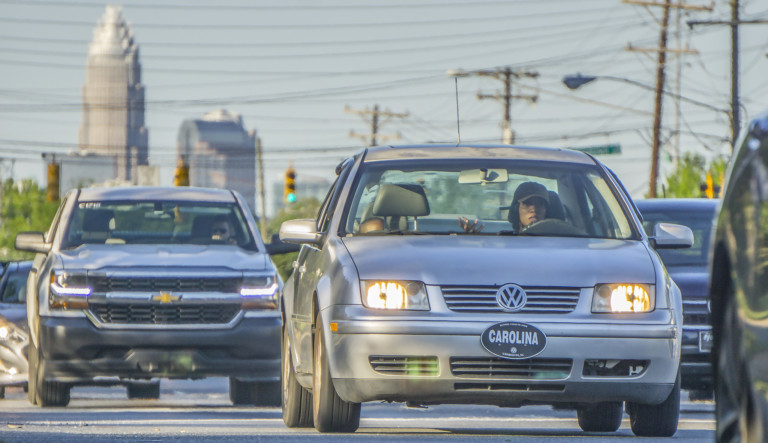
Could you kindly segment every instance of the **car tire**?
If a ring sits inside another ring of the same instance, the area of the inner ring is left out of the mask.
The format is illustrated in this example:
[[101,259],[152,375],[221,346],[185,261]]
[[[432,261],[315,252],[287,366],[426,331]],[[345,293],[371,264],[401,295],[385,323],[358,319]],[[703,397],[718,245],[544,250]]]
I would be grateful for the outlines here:
[[128,399],[158,399],[160,396],[160,381],[154,382],[131,382],[126,384],[127,396]]
[[291,357],[291,349],[287,329],[283,326],[282,343],[281,368],[282,378],[282,415],[285,425],[290,428],[304,428],[313,426],[313,408],[312,395],[310,391],[299,384],[296,378],[294,368]]
[[578,422],[581,429],[586,432],[615,432],[620,428],[623,415],[623,404],[620,402],[602,402],[577,409]]
[[231,402],[235,405],[253,405],[254,401],[254,388],[252,383],[241,381],[233,377],[229,377],[229,397]]
[[37,352],[34,343],[30,340],[27,352],[28,356],[28,379],[26,393],[27,391],[28,400],[31,405],[36,405],[36,387],[37,359]]
[[29,380],[28,396],[31,403],[42,407],[59,406],[67,406],[70,401],[70,385],[60,382],[46,381],[43,377],[41,364],[43,360],[39,350],[30,343],[29,354],[29,370],[28,374]]
[[627,402],[628,414],[630,418],[631,429],[636,436],[649,437],[671,437],[676,433],[678,426],[680,406],[680,374],[678,373],[673,388],[667,398],[661,403],[657,405],[650,405]]
[[323,331],[320,314],[316,316],[314,344],[313,379],[313,419],[315,428],[320,432],[331,432],[350,433],[355,431],[359,428],[361,403],[349,402],[341,399],[336,391],[331,377],[327,353],[324,346]]

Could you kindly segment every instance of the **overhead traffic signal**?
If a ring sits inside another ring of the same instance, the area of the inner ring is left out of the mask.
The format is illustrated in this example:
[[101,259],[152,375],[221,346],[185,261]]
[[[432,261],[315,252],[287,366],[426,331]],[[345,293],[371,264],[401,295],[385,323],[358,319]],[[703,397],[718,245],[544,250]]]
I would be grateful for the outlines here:
[[290,167],[285,171],[284,192],[284,201],[287,203],[292,203],[296,201],[296,187],[295,183],[296,173],[294,167]]
[[60,168],[59,164],[54,162],[50,162],[47,166],[47,179],[46,200],[50,202],[58,201],[60,194]]

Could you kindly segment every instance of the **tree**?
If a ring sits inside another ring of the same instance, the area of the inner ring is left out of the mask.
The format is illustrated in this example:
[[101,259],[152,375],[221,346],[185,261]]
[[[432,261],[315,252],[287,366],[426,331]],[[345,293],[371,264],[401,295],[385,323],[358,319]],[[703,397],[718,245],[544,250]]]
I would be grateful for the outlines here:
[[46,190],[39,187],[36,181],[29,178],[18,182],[8,179],[2,185],[0,192],[0,260],[6,261],[13,260],[31,259],[34,254],[15,250],[14,245],[16,234],[23,231],[44,231],[48,229],[59,205],[58,201],[50,202],[46,201]]
[[[696,198],[704,196],[702,185],[706,183],[707,175],[710,174],[712,178],[715,191],[722,186],[723,175],[727,165],[727,161],[722,158],[718,158],[712,161],[707,168],[705,159],[702,155],[688,152],[683,155],[674,171],[666,177],[666,182],[664,196],[668,198]],[[714,192],[717,198],[718,192]]]
[[[284,221],[303,218],[316,218],[321,202],[314,198],[303,198],[280,209],[276,215],[269,222],[267,228],[268,233],[271,237],[279,232],[280,226]],[[297,252],[290,253],[278,254],[271,257],[281,276],[285,280],[289,277],[293,270],[292,263],[299,257]]]

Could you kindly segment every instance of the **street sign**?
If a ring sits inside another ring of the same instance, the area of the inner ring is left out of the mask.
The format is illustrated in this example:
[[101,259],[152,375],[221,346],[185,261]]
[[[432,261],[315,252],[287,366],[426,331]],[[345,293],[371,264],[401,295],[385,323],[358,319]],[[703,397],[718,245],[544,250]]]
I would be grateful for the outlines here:
[[580,147],[571,147],[570,149],[576,150],[594,155],[619,154],[621,153],[621,148],[619,144],[609,144],[607,145],[600,145]]

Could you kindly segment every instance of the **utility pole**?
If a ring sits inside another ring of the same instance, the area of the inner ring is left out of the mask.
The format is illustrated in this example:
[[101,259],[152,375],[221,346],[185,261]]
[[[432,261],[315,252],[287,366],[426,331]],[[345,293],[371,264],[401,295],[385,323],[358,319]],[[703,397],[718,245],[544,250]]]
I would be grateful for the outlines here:
[[688,24],[691,28],[697,25],[728,25],[731,29],[731,134],[731,144],[733,150],[740,127],[740,104],[739,81],[739,24],[768,24],[768,20],[741,20],[739,14],[739,0],[730,0],[731,12],[731,21],[716,20],[704,21],[688,21]]
[[[345,105],[345,112],[360,115],[366,122],[370,124],[371,130],[369,134],[359,134],[351,129],[349,137],[358,137],[366,141],[370,140],[367,145],[370,146],[377,146],[377,137],[382,140],[387,139],[400,139],[401,135],[399,133],[391,135],[380,135],[379,132],[380,127],[388,122],[393,118],[405,118],[409,116],[409,112],[395,113],[388,110],[380,110],[377,103],[372,110],[368,108],[362,109],[353,109]],[[370,121],[367,119],[370,115]]]
[[[663,95],[665,88],[665,75],[666,55],[669,51],[667,47],[667,42],[670,8],[690,9],[701,10],[706,8],[698,6],[691,6],[680,3],[672,4],[671,0],[666,0],[662,3],[640,0],[623,0],[624,3],[645,6],[659,6],[663,8],[663,12],[660,27],[660,35],[658,48],[640,50],[641,51],[657,52],[657,65],[652,143],[652,157],[649,184],[649,198],[655,198],[657,194],[657,186],[659,171],[659,159],[661,140],[661,127],[662,115]],[[629,45],[629,50],[639,50]]]
[[504,111],[502,123],[502,143],[507,144],[514,144],[514,132],[511,125],[511,107],[513,99],[520,99],[527,100],[534,103],[538,100],[538,95],[517,95],[513,94],[512,83],[513,78],[518,79],[525,77],[530,78],[536,78],[539,76],[538,72],[530,71],[514,70],[509,67],[505,67],[491,70],[476,70],[472,71],[454,70],[449,70],[446,75],[457,77],[466,77],[471,75],[494,78],[502,82],[504,89],[503,93],[487,94],[478,93],[476,97],[480,100],[487,99],[494,99],[502,103]]
[[258,176],[258,190],[260,198],[261,213],[259,217],[261,236],[264,241],[267,241],[266,203],[265,202],[264,173],[262,154],[262,145],[260,137],[256,139]]

